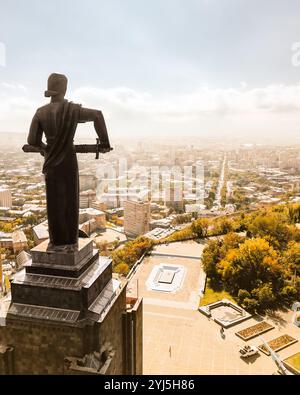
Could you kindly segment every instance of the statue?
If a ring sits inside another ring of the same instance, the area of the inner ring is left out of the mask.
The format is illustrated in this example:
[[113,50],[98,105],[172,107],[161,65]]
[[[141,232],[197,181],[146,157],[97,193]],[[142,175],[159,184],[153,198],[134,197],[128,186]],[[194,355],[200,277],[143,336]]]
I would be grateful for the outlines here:
[[[104,118],[101,111],[93,109],[84,108],[80,105],[67,101],[65,97],[68,81],[65,75],[53,73],[48,77],[48,88],[45,92],[45,96],[51,98],[50,103],[38,109],[32,121],[27,141],[30,146],[23,146],[24,152],[40,152],[45,158],[43,170],[45,176],[49,237],[48,251],[57,251],[72,252],[76,251],[78,246],[79,222],[79,176],[76,152],[96,152],[98,157],[99,152],[109,152],[111,149]],[[88,146],[74,146],[73,141],[77,125],[77,123],[94,122],[94,127],[98,137],[96,146],[91,146],[92,150],[76,149],[78,147],[90,147]],[[42,142],[43,132],[45,134],[47,145]]]

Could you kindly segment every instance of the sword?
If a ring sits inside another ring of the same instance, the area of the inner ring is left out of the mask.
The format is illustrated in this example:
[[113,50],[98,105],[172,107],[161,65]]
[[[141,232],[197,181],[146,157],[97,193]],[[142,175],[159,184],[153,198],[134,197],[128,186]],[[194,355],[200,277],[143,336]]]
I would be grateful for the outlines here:
[[[111,151],[114,149],[111,147],[107,147],[100,143],[100,139],[98,137],[96,140],[96,144],[89,144],[75,145],[75,149],[76,153],[94,153],[96,154],[95,159],[99,159],[99,154],[102,153],[106,153]],[[27,153],[38,153],[43,154],[47,146],[45,145],[41,146],[37,146],[25,144],[22,148],[23,151]]]

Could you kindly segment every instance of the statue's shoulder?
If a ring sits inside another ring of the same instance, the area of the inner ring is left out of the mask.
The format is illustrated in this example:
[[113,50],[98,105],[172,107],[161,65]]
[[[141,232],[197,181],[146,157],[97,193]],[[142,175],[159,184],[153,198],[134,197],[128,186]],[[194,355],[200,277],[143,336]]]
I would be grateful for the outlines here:
[[82,107],[82,104],[71,102],[73,101],[69,101],[68,104],[73,107],[76,108],[74,107],[78,108]]
[[50,106],[50,103],[47,104],[38,108],[36,111],[37,114],[42,113],[48,110]]

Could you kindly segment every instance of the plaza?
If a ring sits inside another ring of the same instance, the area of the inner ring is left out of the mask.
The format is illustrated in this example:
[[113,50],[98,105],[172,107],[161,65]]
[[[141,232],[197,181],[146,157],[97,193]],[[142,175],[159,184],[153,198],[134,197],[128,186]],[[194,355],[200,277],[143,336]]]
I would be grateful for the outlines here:
[[[258,323],[263,317],[252,317],[225,330],[225,338],[220,337],[220,325],[198,311],[201,286],[204,280],[205,275],[201,268],[200,258],[205,245],[190,241],[173,243],[156,247],[151,256],[145,258],[136,272],[129,282],[128,289],[133,296],[137,294],[144,298],[143,335],[143,373],[163,375],[170,374],[180,375],[191,374],[230,374],[239,375],[272,374],[277,371],[274,361],[268,356],[261,353],[246,360],[241,359],[238,350],[246,344],[258,346],[262,343],[259,336],[246,342],[237,336],[236,332]],[[161,264],[181,265],[185,267],[186,272],[182,287],[174,293],[149,290],[146,283],[154,267]],[[264,339],[268,341],[286,333],[297,339],[299,338],[299,328],[291,324],[293,312],[289,311],[284,313],[278,313],[263,318],[275,328],[263,334]],[[299,341],[277,353],[284,359],[300,351]]]

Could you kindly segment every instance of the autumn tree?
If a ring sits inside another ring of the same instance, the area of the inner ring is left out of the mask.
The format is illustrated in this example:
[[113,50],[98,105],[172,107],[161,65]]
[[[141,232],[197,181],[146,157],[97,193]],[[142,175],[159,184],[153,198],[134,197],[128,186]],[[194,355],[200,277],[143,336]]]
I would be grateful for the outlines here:
[[129,272],[130,270],[129,265],[124,262],[119,263],[114,269],[114,273],[115,272],[122,275],[126,276]]
[[278,254],[265,239],[258,238],[246,240],[238,249],[230,249],[224,258],[218,263],[217,268],[223,280],[229,285],[230,289],[237,293],[239,289],[244,289],[250,291],[257,287],[258,281],[266,282],[270,281],[275,283],[278,286],[280,282],[280,277],[282,269],[278,261]]
[[258,216],[249,223],[248,229],[251,234],[256,237],[260,237],[267,238],[270,243],[275,247],[281,248],[286,246],[286,245],[292,237],[292,233],[290,227],[288,226],[287,219],[285,215],[281,213],[272,212],[268,212]]
[[136,239],[128,242],[123,247],[112,252],[111,256],[113,261],[114,268],[121,263],[125,263],[131,268],[138,259],[154,245],[154,241],[149,239],[145,237],[140,237]]
[[223,244],[221,240],[219,239],[212,239],[210,240],[209,240],[206,247],[203,252],[202,257],[202,262],[203,268],[208,277],[214,282],[215,282],[221,279],[220,278],[219,274],[216,269],[217,264],[221,258],[221,248]]
[[206,237],[207,236],[210,223],[211,222],[207,219],[205,218],[201,218],[194,221],[193,222],[191,228],[192,232],[200,238],[202,237]]
[[294,223],[300,223],[300,203],[298,203],[296,204],[290,205],[288,209],[290,221]]
[[299,242],[291,241],[288,245],[286,250],[284,252],[282,257],[282,261],[286,268],[290,268],[293,273],[295,270],[297,275],[300,275],[300,244]]

